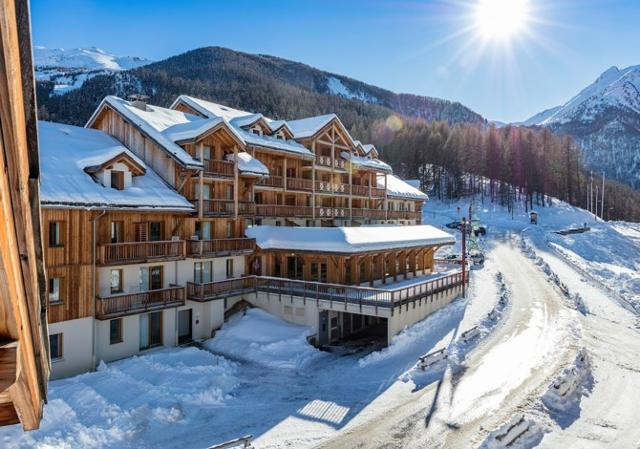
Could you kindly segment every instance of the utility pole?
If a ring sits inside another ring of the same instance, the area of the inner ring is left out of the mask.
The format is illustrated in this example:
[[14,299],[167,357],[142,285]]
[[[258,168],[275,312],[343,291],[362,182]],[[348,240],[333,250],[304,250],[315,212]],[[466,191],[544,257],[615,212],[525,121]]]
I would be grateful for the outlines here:
[[462,217],[461,223],[462,241],[462,295],[464,299],[466,296],[466,227],[467,223],[466,222],[465,217]]
[[601,218],[604,222],[604,203],[605,183],[605,174],[603,171],[602,176],[602,188],[601,207]]

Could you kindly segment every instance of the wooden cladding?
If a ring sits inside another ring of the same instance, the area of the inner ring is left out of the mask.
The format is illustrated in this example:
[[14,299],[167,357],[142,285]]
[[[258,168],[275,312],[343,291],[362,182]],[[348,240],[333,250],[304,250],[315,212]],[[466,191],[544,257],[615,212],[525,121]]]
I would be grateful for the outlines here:
[[219,257],[219,256],[245,252],[250,253],[255,250],[255,239],[247,238],[231,238],[227,239],[195,240],[189,241],[187,249],[189,257]]
[[172,286],[168,288],[159,289],[136,293],[114,295],[102,298],[98,296],[97,303],[96,318],[103,320],[128,315],[157,310],[184,305],[185,301],[185,292],[184,287],[178,286]]
[[182,240],[174,240],[170,241],[148,241],[117,243],[103,244],[98,246],[97,251],[97,264],[102,265],[114,265],[129,264],[184,259],[186,252],[186,242]]

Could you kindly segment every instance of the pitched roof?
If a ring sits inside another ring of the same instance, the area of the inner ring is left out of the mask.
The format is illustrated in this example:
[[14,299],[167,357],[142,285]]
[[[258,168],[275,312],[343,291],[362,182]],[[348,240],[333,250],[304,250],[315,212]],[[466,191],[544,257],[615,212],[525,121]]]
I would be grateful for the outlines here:
[[[428,196],[423,192],[392,174],[387,174],[387,195],[391,197],[396,197],[428,201]],[[379,176],[377,179],[377,185],[380,189],[385,187],[384,176]]]
[[286,122],[282,120],[275,121],[265,117],[261,114],[252,113],[232,108],[212,102],[185,95],[180,95],[174,102],[171,107],[174,107],[181,102],[187,105],[203,116],[212,119],[223,119],[227,121],[244,140],[248,145],[258,146],[296,154],[311,158],[314,154],[302,145],[292,140],[288,140],[278,139],[272,136],[255,134],[242,128],[251,125],[260,119],[264,120],[273,133],[285,125],[293,135],[294,134]]
[[305,251],[314,252],[351,254],[356,253],[422,246],[438,246],[455,244],[454,236],[429,225],[416,225],[414,226],[371,226],[349,227],[294,227],[272,226],[255,226],[248,228],[245,232],[248,237],[256,239],[257,246],[263,250]]
[[[165,183],[153,170],[117,141],[102,131],[50,122],[39,121],[38,125],[40,146],[41,184],[41,202],[43,206],[90,208],[116,208],[154,210],[193,211],[193,205]],[[133,177],[131,186],[122,191],[104,186],[95,180],[85,169],[101,164],[122,154],[126,155],[143,168],[145,174]]]
[[371,159],[367,157],[358,156],[352,155],[350,153],[343,151],[341,153],[341,157],[346,160],[351,161],[354,165],[359,167],[375,169],[375,170],[390,173],[392,172],[392,168],[386,163],[378,159]]
[[[267,167],[261,162],[246,152],[239,152],[237,155],[238,169],[243,175],[248,176],[258,176],[260,177],[269,175],[269,171]],[[236,161],[236,155],[232,153],[226,155],[226,159],[232,161]]]

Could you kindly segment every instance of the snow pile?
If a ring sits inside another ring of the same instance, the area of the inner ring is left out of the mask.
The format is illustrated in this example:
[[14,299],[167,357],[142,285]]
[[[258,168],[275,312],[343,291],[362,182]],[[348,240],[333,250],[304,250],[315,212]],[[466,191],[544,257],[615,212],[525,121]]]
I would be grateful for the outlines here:
[[542,397],[542,401],[550,413],[569,414],[574,411],[573,415],[579,414],[579,403],[582,396],[588,392],[592,383],[591,369],[590,362],[586,349],[583,348],[577,355],[573,364],[564,370],[560,376],[550,385],[548,390]]
[[260,309],[255,308],[247,310],[245,314],[233,316],[216,334],[214,338],[205,342],[205,347],[213,352],[225,355],[231,358],[254,363],[271,368],[300,369],[323,354],[308,343],[306,338],[313,333],[309,328],[286,322]]
[[489,433],[487,438],[480,447],[482,449],[500,449],[508,447],[514,449],[527,449],[532,448],[538,445],[544,436],[544,431],[534,420],[527,418],[523,415],[518,415],[498,428]]
[[201,419],[216,421],[219,408],[226,403],[237,386],[237,364],[196,348],[181,349],[164,349],[110,364],[101,364],[97,371],[50,383],[49,390],[49,403],[45,406],[44,417],[39,430],[23,433],[19,425],[4,429],[0,446],[8,448],[130,448],[163,446],[173,433]]
[[535,251],[532,245],[524,239],[520,239],[520,247],[523,253],[528,257],[533,260],[535,264],[539,266],[542,271],[547,275],[548,279],[558,287],[569,305],[577,310],[583,315],[587,315],[589,312],[587,307],[579,293],[571,293],[566,284],[562,282],[557,274],[553,272],[549,264],[542,259]]

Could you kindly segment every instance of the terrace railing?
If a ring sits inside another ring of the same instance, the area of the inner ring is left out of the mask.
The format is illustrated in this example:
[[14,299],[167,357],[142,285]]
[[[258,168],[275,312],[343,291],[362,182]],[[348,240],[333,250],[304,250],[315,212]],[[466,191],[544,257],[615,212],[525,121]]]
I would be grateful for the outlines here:
[[227,239],[193,240],[188,240],[187,254],[192,257],[211,257],[228,254],[244,252],[252,252],[255,248],[255,239],[249,238],[231,238]]
[[187,282],[187,296],[189,299],[202,302],[226,297],[239,294],[255,291],[256,281],[255,276],[247,276],[249,277],[236,278],[206,283],[199,283]]
[[203,164],[205,173],[215,175],[221,176],[230,177],[234,176],[234,163],[230,161],[216,160],[205,160]]
[[120,316],[130,315],[147,311],[179,306],[185,304],[185,289],[181,286],[173,285],[168,288],[135,293],[129,293],[117,294],[105,297],[97,297],[97,304],[96,317],[99,319],[108,319]]
[[101,244],[97,246],[97,265],[117,265],[137,263],[142,263],[148,261],[171,260],[184,259],[186,252],[186,242],[182,240],[173,240],[169,241],[128,242]]

